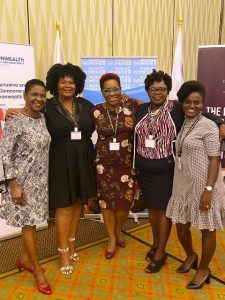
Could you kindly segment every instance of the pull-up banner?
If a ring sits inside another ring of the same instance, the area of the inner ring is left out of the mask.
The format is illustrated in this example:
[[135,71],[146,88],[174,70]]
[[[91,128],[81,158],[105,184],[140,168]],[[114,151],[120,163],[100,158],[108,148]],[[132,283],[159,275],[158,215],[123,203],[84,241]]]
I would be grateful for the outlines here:
[[24,84],[30,79],[35,78],[34,54],[33,47],[28,45],[24,45],[7,43],[0,43],[0,108],[4,109],[22,107],[24,104],[23,96],[24,88]]
[[15,108],[22,107],[24,104],[23,94],[24,90],[24,84],[30,79],[34,78],[35,76],[34,54],[33,47],[29,45],[24,45],[9,43],[4,43],[0,42],[0,140],[4,121],[4,113],[5,109],[10,108]]
[[[225,118],[225,46],[217,45],[210,45],[208,46],[199,46],[198,57],[198,80],[205,86],[206,90],[206,98],[204,104],[205,111],[209,112],[221,117],[221,118]],[[222,166],[225,167],[225,158],[222,161]]]
[[206,111],[217,115],[225,119],[225,46],[199,46],[198,59],[198,80],[205,86],[206,90],[206,97],[204,105]]
[[87,77],[85,84],[85,88],[83,92],[84,97],[95,104],[99,103],[104,102],[100,89],[99,84],[99,80],[102,75],[110,72],[115,73],[120,76],[122,92],[127,94],[133,98],[142,100],[149,101],[148,96],[144,88],[144,80],[147,74],[151,73],[153,69],[156,69],[157,65],[157,57],[103,57],[99,58],[81,58],[81,65],[84,72],[86,73]]

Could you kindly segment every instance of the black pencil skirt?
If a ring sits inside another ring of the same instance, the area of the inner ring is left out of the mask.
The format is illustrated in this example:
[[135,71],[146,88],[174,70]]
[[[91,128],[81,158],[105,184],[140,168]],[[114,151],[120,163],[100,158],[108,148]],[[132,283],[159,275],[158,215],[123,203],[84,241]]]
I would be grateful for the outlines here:
[[174,160],[172,155],[167,158],[161,159],[148,159],[143,157],[139,155],[136,155],[136,159],[135,164],[139,172],[139,177],[141,190],[143,195],[144,203],[145,207],[149,209],[154,208],[160,210],[166,210],[168,202],[171,196],[172,192],[173,181],[174,171]]

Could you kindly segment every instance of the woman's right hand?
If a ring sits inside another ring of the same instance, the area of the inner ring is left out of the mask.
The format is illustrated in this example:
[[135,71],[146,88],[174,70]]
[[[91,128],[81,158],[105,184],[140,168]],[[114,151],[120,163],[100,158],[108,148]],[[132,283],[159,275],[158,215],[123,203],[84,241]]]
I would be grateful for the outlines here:
[[8,184],[9,184],[10,192],[11,197],[14,203],[17,204],[21,205],[25,205],[27,201],[26,197],[23,191],[19,185],[17,183],[15,179],[11,180],[10,180]]
[[14,118],[16,116],[20,114],[20,109],[18,108],[10,108],[6,110],[5,119],[5,120],[9,120]]

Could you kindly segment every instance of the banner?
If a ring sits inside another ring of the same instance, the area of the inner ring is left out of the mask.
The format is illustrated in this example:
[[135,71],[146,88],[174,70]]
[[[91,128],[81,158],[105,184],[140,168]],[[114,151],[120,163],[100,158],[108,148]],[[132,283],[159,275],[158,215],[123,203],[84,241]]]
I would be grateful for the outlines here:
[[104,74],[110,72],[118,74],[120,77],[121,82],[122,92],[127,94],[135,99],[139,99],[145,101],[149,101],[148,96],[144,88],[144,80],[147,74],[151,74],[152,70],[157,68],[157,57],[143,57],[137,58],[135,57],[129,58],[111,57],[109,58],[81,58],[81,66],[87,77],[85,84],[85,88],[83,92],[83,96],[90,101],[95,104],[99,103],[104,102],[104,100],[100,90],[99,81],[100,77]]
[[[215,45],[208,46],[199,46],[198,57],[198,74],[197,79],[205,86],[206,90],[206,96],[204,106],[205,111],[209,112],[221,117],[221,118],[225,118],[225,46]],[[225,158],[222,161],[222,166],[225,167]]]
[[204,106],[207,112],[213,113],[223,118],[225,117],[225,46],[199,46],[198,59],[198,80],[205,86],[206,90],[206,98],[204,104]]
[[6,109],[11,107],[15,108],[24,106],[23,94],[24,90],[24,84],[30,79],[35,78],[34,53],[32,46],[15,44],[7,43],[0,43],[0,109]]

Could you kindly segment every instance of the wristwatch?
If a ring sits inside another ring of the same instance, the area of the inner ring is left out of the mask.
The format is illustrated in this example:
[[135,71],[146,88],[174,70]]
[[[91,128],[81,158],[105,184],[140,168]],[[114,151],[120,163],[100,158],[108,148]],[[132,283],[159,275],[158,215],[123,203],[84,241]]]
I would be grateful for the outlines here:
[[213,188],[212,186],[205,186],[205,189],[210,192],[214,189]]

